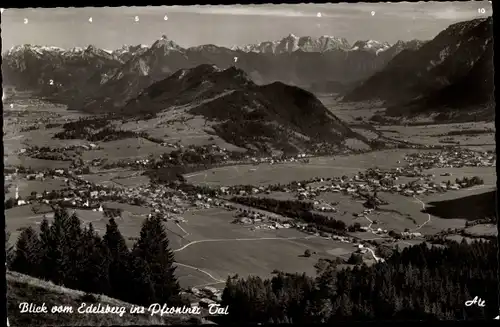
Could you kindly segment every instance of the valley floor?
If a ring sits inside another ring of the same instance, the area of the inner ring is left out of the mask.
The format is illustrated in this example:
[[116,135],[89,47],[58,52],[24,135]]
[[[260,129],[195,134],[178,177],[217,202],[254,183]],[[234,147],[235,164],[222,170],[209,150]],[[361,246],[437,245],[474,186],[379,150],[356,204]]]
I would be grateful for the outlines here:
[[[138,166],[107,169],[94,160],[105,158],[110,162],[125,159],[140,160],[177,150],[175,140],[167,139],[168,147],[139,137],[107,142],[53,139],[54,134],[62,130],[59,125],[82,116],[78,113],[65,111],[43,103],[35,105],[16,103],[4,111],[6,199],[15,197],[16,188],[21,199],[35,198],[30,203],[17,205],[6,210],[6,224],[13,243],[22,227],[39,225],[44,216],[50,217],[50,209],[40,210],[44,191],[69,190],[75,194],[83,194],[99,185],[106,190],[104,195],[98,194],[86,200],[97,205],[93,208],[73,204],[83,222],[91,222],[97,232],[104,233],[107,220],[97,207],[120,208],[123,213],[117,222],[122,233],[131,245],[138,236],[142,222],[150,213],[158,211],[166,216],[165,223],[175,255],[179,282],[185,288],[211,286],[223,288],[228,275],[258,275],[266,278],[276,269],[288,272],[305,272],[311,275],[315,273],[314,265],[319,258],[340,258],[346,262],[352,253],[361,253],[368,264],[381,260],[380,248],[404,247],[419,243],[434,235],[450,237],[481,237],[496,234],[496,228],[488,222],[469,227],[466,218],[434,216],[425,212],[430,202],[462,198],[469,195],[482,194],[495,189],[496,181],[495,171],[496,155],[484,152],[494,150],[494,124],[460,124],[411,126],[383,126],[370,123],[369,119],[378,109],[348,107],[329,98],[321,100],[338,116],[367,137],[400,144],[406,141],[417,146],[368,152],[360,154],[316,157],[279,163],[268,160],[262,163],[220,166],[185,174],[186,183],[220,190],[239,185],[252,185],[252,190],[216,197],[196,193],[189,193],[152,183]],[[321,232],[311,232],[291,224],[295,219],[260,209],[239,205],[230,201],[233,195],[264,197],[280,200],[297,200],[314,202],[318,212],[343,222],[348,226],[358,223],[358,229],[348,232],[344,238]],[[401,170],[394,183],[403,188],[378,191],[378,197],[387,203],[376,210],[367,210],[359,193],[366,186],[369,194],[375,182],[369,178],[355,178],[376,167],[383,172]],[[77,156],[90,171],[75,174],[78,169],[72,161],[40,159],[25,155],[33,145],[64,149],[85,145]],[[474,176],[480,177],[484,183],[473,187],[445,187],[443,192],[431,192],[428,185],[406,190],[407,185],[431,183],[442,184]],[[223,141],[204,134],[191,133],[193,142],[202,146],[227,146]],[[131,124],[131,128],[146,128],[157,137],[162,138],[161,128],[150,121]],[[454,150],[443,155],[443,149],[427,149],[428,144],[440,146],[453,143]],[[411,165],[429,165],[413,177],[409,173]],[[64,196],[59,197],[80,203],[85,201],[84,196]],[[145,204],[138,205],[131,202],[134,197],[144,199]],[[475,153],[469,161],[460,158],[462,154]],[[32,168],[27,172],[15,172],[14,167]],[[271,184],[281,184],[279,191],[268,189]],[[192,130],[199,122],[190,122],[185,127]],[[182,139],[183,146],[188,146],[190,141],[189,137]],[[291,187],[293,182],[306,181],[303,185]],[[182,128],[184,123],[176,121],[176,128]],[[121,199],[111,199],[109,195],[118,195]],[[441,159],[453,164],[439,164]],[[303,256],[308,249],[312,256]],[[360,244],[364,245],[365,252],[360,250]],[[34,176],[44,171],[43,177]]]

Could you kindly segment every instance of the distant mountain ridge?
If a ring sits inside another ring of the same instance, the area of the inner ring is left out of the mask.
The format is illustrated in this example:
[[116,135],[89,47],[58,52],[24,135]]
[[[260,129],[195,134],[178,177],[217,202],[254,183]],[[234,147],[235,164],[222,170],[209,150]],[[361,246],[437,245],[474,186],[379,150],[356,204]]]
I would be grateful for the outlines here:
[[401,52],[390,61],[384,69],[376,73],[344,97],[344,101],[362,101],[376,99],[385,101],[389,108],[386,112],[390,115],[410,115],[428,112],[444,113],[451,110],[470,109],[474,107],[479,108],[478,116],[492,118],[494,113],[493,96],[494,89],[493,76],[494,67],[493,62],[493,18],[489,17],[462,22],[451,25],[440,33],[432,40],[414,50],[406,50]]
[[83,85],[88,86],[89,78],[94,75],[101,76],[110,70],[119,68],[123,63],[113,54],[92,46],[85,48],[78,47],[67,50],[57,47],[37,46],[28,44],[14,47],[2,56],[2,75],[4,85],[13,86],[20,90],[27,91],[33,91],[41,95],[50,96],[69,90],[79,90]]
[[256,44],[251,44],[243,46],[235,46],[231,48],[233,50],[247,52],[278,54],[289,53],[296,51],[313,52],[322,52],[336,50],[347,50],[351,47],[345,38],[334,37],[325,35],[318,38],[307,36],[300,37],[290,34],[286,37],[277,41],[267,41]]
[[[79,109],[87,105],[88,101],[99,102],[104,106],[116,102],[118,106],[137,95],[140,90],[180,69],[193,67],[203,64],[214,64],[222,68],[228,68],[234,64],[248,73],[253,80],[261,84],[279,81],[295,85],[306,85],[334,80],[344,83],[350,83],[367,77],[384,66],[395,55],[405,47],[404,42],[388,48],[384,43],[382,53],[372,49],[380,50],[379,42],[372,42],[376,47],[363,46],[353,49],[345,39],[325,36],[317,38],[290,35],[277,42],[271,42],[270,52],[266,50],[266,42],[259,44],[264,50],[260,52],[253,50],[231,49],[214,45],[205,45],[184,49],[164,36],[150,47],[141,45],[135,46],[125,46],[117,50],[107,51],[90,46],[86,49],[76,48],[68,50],[52,47],[26,45],[13,48],[3,56],[4,82],[26,90],[33,90],[67,103],[73,108]],[[51,79],[56,85],[48,85]],[[29,71],[22,68],[29,65]]]

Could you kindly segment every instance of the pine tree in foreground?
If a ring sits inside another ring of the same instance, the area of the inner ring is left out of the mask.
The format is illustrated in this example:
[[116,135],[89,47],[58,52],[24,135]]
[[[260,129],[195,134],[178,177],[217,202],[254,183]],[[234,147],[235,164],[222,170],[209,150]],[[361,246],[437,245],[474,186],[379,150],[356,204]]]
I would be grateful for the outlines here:
[[6,231],[5,232],[5,245],[6,261],[6,265],[8,269],[10,268],[15,255],[14,248],[15,247],[11,244],[9,242],[11,234],[10,232]]
[[106,232],[103,238],[103,240],[108,250],[110,263],[109,270],[109,276],[111,291],[111,296],[125,300],[129,291],[130,282],[132,278],[129,265],[130,256],[130,252],[127,246],[124,238],[120,232],[114,218],[111,218],[106,226]]
[[135,257],[142,258],[149,266],[151,273],[151,280],[154,286],[156,302],[172,304],[179,300],[178,296],[180,291],[180,287],[175,275],[174,259],[174,255],[169,246],[169,241],[164,227],[159,217],[153,217],[145,220],[140,231],[140,236],[135,244],[132,252]]
[[59,208],[53,208],[54,212],[54,219],[49,229],[48,234],[44,239],[47,240],[46,247],[46,255],[48,260],[47,264],[51,266],[49,279],[59,285],[63,285],[68,272],[64,271],[65,252],[65,245],[64,243],[65,239],[66,227],[69,216],[66,210]]
[[148,264],[144,259],[134,254],[129,256],[130,281],[127,287],[127,293],[123,299],[128,302],[149,307],[150,304],[158,302],[156,298],[154,285],[151,276],[151,272]]
[[79,272],[82,268],[81,266],[84,259],[81,252],[83,232],[81,226],[81,221],[74,213],[65,220],[63,228],[64,232],[62,242],[61,241],[63,255],[61,263],[61,269],[64,273],[64,278],[63,282],[66,287],[80,289],[82,282],[78,277]]
[[110,294],[109,267],[109,255],[108,250],[104,242],[94,230],[93,225],[90,223],[88,227],[84,228],[81,245],[82,260],[79,271],[79,278],[82,283],[80,289],[87,292],[105,294]]
[[40,241],[41,245],[39,261],[40,263],[40,277],[47,280],[52,280],[52,276],[55,274],[54,271],[56,268],[53,262],[53,259],[51,255],[52,238],[51,235],[50,226],[47,219],[45,217],[40,224]]
[[40,245],[41,245],[40,241],[36,232],[32,227],[28,227],[23,230],[19,236],[16,245],[15,253],[13,261],[11,266],[12,270],[22,273],[34,276],[38,275]]

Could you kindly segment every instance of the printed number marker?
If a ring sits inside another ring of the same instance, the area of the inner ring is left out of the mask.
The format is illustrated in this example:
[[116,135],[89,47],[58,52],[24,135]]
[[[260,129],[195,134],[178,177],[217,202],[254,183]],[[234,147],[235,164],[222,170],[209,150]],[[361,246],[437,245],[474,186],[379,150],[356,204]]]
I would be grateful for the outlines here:
[[234,62],[236,63],[238,61],[238,57],[234,57]]
[[168,16],[166,14],[164,17],[165,22],[166,21],[168,20]]
[[28,19],[26,18],[24,18],[24,24],[28,24]]
[[89,20],[90,23],[94,22],[93,21],[92,17],[90,17]]
[[485,8],[478,8],[478,13],[483,14],[487,13],[486,12]]
[[371,15],[374,16],[375,15],[375,11],[371,11]]
[[49,85],[54,85],[54,82],[51,78],[49,81]]
[[139,17],[137,16],[136,15],[134,19],[137,23],[139,21]]
[[9,107],[14,108],[14,105],[12,104],[9,105],[11,106]]
[[318,19],[319,18],[323,17],[322,16],[322,15],[319,11],[317,14]]

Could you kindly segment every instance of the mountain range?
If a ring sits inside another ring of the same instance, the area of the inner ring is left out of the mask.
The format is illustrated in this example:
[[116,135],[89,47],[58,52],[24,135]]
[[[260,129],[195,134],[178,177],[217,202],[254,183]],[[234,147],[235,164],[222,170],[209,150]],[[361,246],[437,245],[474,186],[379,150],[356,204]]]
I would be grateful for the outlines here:
[[294,151],[329,144],[340,147],[349,137],[369,143],[337,118],[311,93],[303,89],[319,92],[345,91],[344,101],[364,101],[378,99],[385,102],[388,116],[409,116],[433,113],[461,112],[462,119],[490,119],[494,116],[493,81],[493,44],[492,17],[453,24],[429,41],[400,41],[392,45],[371,40],[358,41],[351,45],[345,39],[327,36],[317,38],[289,35],[281,40],[230,48],[207,44],[185,49],[164,35],[150,46],[127,46],[111,51],[92,47],[64,50],[59,48],[27,45],[15,47],[4,55],[2,64],[4,84],[31,91],[66,104],[69,108],[94,113],[109,112],[127,115],[154,115],[176,109],[186,115],[203,117],[211,126],[213,132],[230,143],[250,149]]
[[445,115],[449,114],[458,115],[457,119],[490,119],[494,117],[493,46],[493,19],[490,17],[453,24],[441,32],[433,39],[415,50],[403,50],[382,70],[374,74],[359,86],[347,93],[344,97],[344,101],[362,101],[378,99],[384,101],[388,107],[386,113],[393,116],[414,115],[425,113],[437,112]]
[[405,49],[412,49],[421,46],[421,41],[399,42],[392,45],[371,40],[356,42],[351,46],[345,39],[327,36],[317,38],[309,37],[299,37],[291,34],[281,40],[240,47],[227,48],[214,45],[203,45],[184,49],[165,36],[150,45],[125,46],[112,52],[91,46],[85,49],[77,48],[68,50],[52,47],[26,45],[15,47],[3,55],[3,67],[4,81],[20,89],[35,91],[67,104],[76,109],[84,108],[90,100],[91,106],[122,105],[137,95],[140,90],[168,76],[179,69],[194,67],[201,64],[214,64],[223,69],[233,65],[244,70],[255,82],[262,84],[280,81],[289,84],[302,86],[327,84],[334,81],[343,85],[362,80],[384,67],[396,54]]

